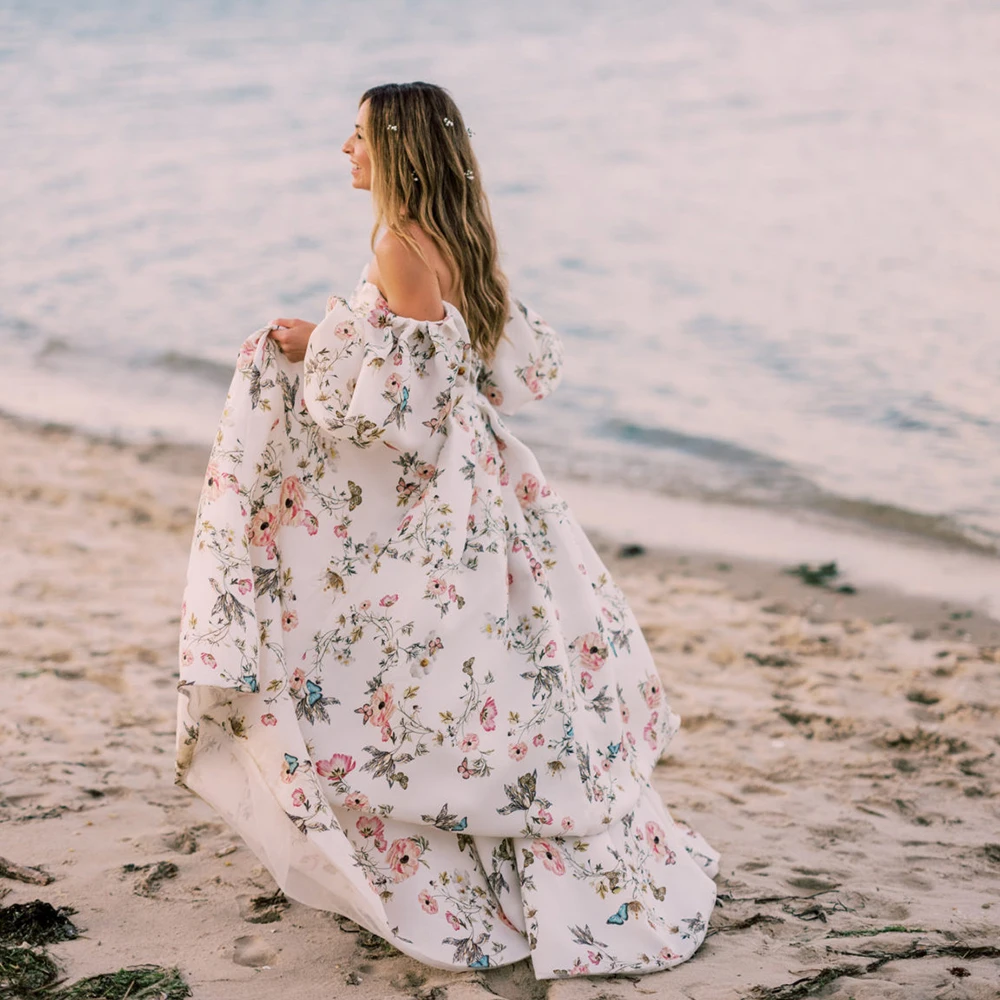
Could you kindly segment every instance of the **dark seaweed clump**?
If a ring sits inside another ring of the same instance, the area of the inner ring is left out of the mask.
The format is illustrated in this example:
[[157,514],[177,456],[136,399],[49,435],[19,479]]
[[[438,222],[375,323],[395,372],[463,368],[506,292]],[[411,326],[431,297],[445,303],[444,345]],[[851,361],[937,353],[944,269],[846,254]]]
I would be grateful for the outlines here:
[[33,900],[27,903],[0,907],[0,943],[12,945],[27,944],[37,946],[76,938],[80,932],[68,917],[77,911],[69,907],[54,908],[50,903],[39,900]]

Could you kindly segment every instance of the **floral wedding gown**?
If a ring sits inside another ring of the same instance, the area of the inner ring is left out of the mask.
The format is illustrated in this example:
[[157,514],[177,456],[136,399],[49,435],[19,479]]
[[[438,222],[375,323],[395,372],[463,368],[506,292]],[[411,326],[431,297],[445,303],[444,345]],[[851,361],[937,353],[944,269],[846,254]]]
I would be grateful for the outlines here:
[[300,364],[287,362],[263,328],[243,344],[201,494],[183,611],[178,716],[178,781],[205,799],[235,828],[291,898],[348,916],[423,962],[443,968],[486,968],[531,957],[536,977],[648,972],[682,963],[700,946],[714,902],[717,855],[698,834],[672,820],[650,783],[651,771],[680,722],[667,705],[654,662],[625,599],[529,449],[509,431],[502,416],[552,391],[560,376],[561,346],[551,327],[516,300],[495,358],[485,366],[474,351],[462,316],[450,303],[438,323],[399,317],[363,275],[349,302],[333,296]]

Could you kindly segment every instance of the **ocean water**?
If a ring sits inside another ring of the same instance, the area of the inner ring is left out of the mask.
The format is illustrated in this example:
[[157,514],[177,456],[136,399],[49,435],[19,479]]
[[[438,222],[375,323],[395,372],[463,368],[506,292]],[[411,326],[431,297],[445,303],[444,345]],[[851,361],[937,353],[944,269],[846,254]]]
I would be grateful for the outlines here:
[[569,358],[563,387],[516,426],[553,474],[656,492],[835,517],[994,552],[1000,551],[1000,71],[1000,7],[985,0],[787,0],[627,0],[615,5],[557,0],[481,5],[442,0],[261,0],[201,2],[0,0],[0,355],[4,368],[1,410],[127,437],[210,442],[240,340],[279,314],[319,319],[329,292],[349,293],[369,255],[370,202],[352,187],[340,145],[352,126],[358,95],[372,83],[425,78],[449,86],[471,125],[513,289],[565,334]]

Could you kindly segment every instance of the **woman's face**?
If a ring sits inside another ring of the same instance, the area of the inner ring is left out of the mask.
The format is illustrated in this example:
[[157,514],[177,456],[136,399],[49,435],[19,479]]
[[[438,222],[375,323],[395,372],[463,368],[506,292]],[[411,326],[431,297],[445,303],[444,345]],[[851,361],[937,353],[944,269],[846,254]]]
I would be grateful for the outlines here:
[[359,108],[357,113],[355,128],[351,135],[342,146],[342,151],[350,158],[352,185],[355,189],[371,190],[371,168],[366,139],[366,133],[369,102],[365,100]]

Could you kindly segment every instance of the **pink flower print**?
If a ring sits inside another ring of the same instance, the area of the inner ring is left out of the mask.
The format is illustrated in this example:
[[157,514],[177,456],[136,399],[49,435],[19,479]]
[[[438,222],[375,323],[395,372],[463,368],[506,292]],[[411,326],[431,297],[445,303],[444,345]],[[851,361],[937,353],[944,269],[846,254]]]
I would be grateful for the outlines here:
[[194,661],[194,657],[191,651],[188,649],[181,654],[181,664],[186,667],[191,666]]
[[664,961],[674,961],[680,959],[681,956],[667,947],[663,947],[659,953],[659,958]]
[[444,580],[437,578],[432,578],[428,581],[426,590],[427,594],[434,597],[446,596],[447,592],[447,585]]
[[304,805],[306,801],[306,797],[303,788],[296,788],[292,793],[291,799],[293,806],[300,807]]
[[443,641],[439,636],[435,636],[429,640],[427,647],[428,652],[432,654],[443,647]]
[[530,563],[533,579],[537,582],[541,581],[544,575],[543,565],[537,559],[532,559]]
[[580,678],[581,690],[586,691],[592,689],[593,685],[592,676],[588,671],[581,671]]
[[502,392],[495,385],[487,385],[485,388],[484,394],[490,403],[497,407],[501,406],[503,403],[504,397]]
[[284,478],[281,487],[279,505],[282,523],[290,523],[293,519],[305,506],[305,494],[300,479],[294,476]]
[[380,851],[384,851],[386,847],[386,843],[384,835],[384,823],[380,818],[373,816],[361,816],[357,822],[356,828],[362,837],[367,838],[372,838],[376,847]]
[[283,631],[291,631],[297,627],[298,623],[298,616],[296,612],[292,611],[287,611],[282,614],[281,624]]
[[550,640],[544,648],[543,655],[548,658],[552,658],[556,655],[557,649],[557,645],[554,640]]
[[522,508],[526,507],[533,503],[537,500],[539,485],[537,478],[531,474],[527,472],[523,474],[515,487],[515,493]]
[[439,908],[436,900],[427,890],[423,890],[418,894],[418,899],[423,910],[429,914],[436,914]]
[[541,398],[541,384],[539,378],[539,374],[537,365],[533,364],[525,368],[523,374],[523,381],[531,393],[537,398]]
[[600,952],[595,952],[591,950],[588,950],[588,957],[591,964],[596,965],[600,964],[603,956]]
[[358,606],[360,611],[365,612],[369,610],[371,606],[371,601],[366,599],[360,602]]
[[562,819],[561,824],[563,831],[568,832],[572,831],[574,827],[574,821],[568,815]]
[[655,822],[649,821],[645,826],[646,840],[655,855],[663,859],[666,864],[673,864],[676,860],[675,854],[667,845],[665,839],[665,830]]
[[200,657],[203,664],[204,664],[212,669],[216,669],[218,665],[215,657],[211,653],[203,652]]
[[337,537],[342,539],[347,537],[347,528],[343,523],[338,523],[334,528],[334,535]]
[[507,574],[507,584],[508,588],[512,585],[513,581],[513,574],[509,572]]
[[630,711],[627,705],[623,701],[620,706],[620,713],[623,725],[628,725],[630,718]]
[[543,734],[539,733],[533,737],[532,742],[534,746],[539,747],[543,746],[545,743],[545,738]]
[[385,380],[385,388],[388,393],[394,395],[402,389],[403,383],[399,375],[395,373],[391,373]]
[[480,464],[486,473],[493,476],[496,472],[497,466],[497,459],[495,454],[491,451],[486,451],[480,460]]
[[600,670],[606,661],[609,654],[608,646],[599,633],[595,632],[589,632],[577,637],[571,645],[572,649],[579,654],[582,665],[587,668],[594,671]]
[[479,744],[479,737],[475,734],[467,734],[461,741],[460,746],[461,750],[466,753],[477,748]]
[[391,607],[398,601],[399,595],[397,594],[386,594],[381,599],[379,603],[381,607]]
[[554,821],[551,813],[544,809],[540,809],[538,818],[538,822],[542,825],[551,825]]
[[497,709],[493,696],[487,698],[480,713],[480,722],[484,731],[491,732],[495,730],[496,726],[495,722],[497,715]]
[[464,781],[472,778],[473,772],[468,765],[468,759],[466,756],[457,768],[457,771]]
[[542,485],[540,490],[540,494],[543,498],[550,496],[552,492],[551,487],[547,484]]
[[657,728],[658,716],[658,712],[654,711],[651,715],[643,731],[643,736],[652,751],[656,751],[659,738]]
[[414,470],[418,478],[425,481],[431,479],[435,474],[437,470],[433,464],[427,463],[420,463]]
[[257,347],[257,342],[252,338],[244,342],[241,346],[237,360],[237,367],[241,370],[245,370],[252,367]]
[[265,713],[260,718],[261,723],[266,726],[274,726],[278,723],[276,717],[271,713]]
[[316,770],[320,777],[326,778],[332,782],[340,782],[355,769],[356,765],[354,758],[346,754],[336,753],[326,760],[317,760],[316,765]]
[[662,700],[662,686],[658,678],[651,678],[644,684],[640,686],[644,694],[647,706],[651,709],[657,708],[660,704]]
[[305,685],[305,674],[301,668],[296,668],[289,681],[289,687],[292,692],[297,692]]
[[349,322],[343,322],[334,327],[334,336],[341,340],[346,341],[352,340],[355,335],[355,327]]
[[369,798],[364,794],[359,792],[355,792],[350,794],[345,798],[344,803],[345,808],[360,811],[366,810],[369,804]]
[[527,745],[521,741],[510,745],[508,749],[509,755],[513,760],[518,761],[522,760],[526,755],[528,751]]
[[279,512],[277,507],[271,506],[261,509],[253,518],[249,527],[249,541],[251,545],[264,548],[269,559],[276,556],[275,538],[279,522]]
[[501,453],[506,450],[507,446],[506,440],[498,437],[496,439],[497,448]]
[[501,465],[501,469],[499,477],[499,481],[501,486],[505,486],[509,484],[509,474],[506,469],[506,465]]
[[547,870],[558,876],[565,874],[565,866],[557,850],[550,842],[543,840],[536,840],[532,845],[532,850],[535,857],[539,859]]
[[396,708],[394,701],[392,685],[382,685],[373,693],[369,702],[372,723],[376,726],[385,730],[389,728],[391,718]]
[[252,582],[250,578],[244,578],[239,580],[237,586],[240,594],[245,596],[245,595],[250,593],[252,589]]
[[457,601],[458,595],[454,584],[450,584],[448,587],[447,594],[449,601]]
[[239,489],[239,483],[237,477],[229,473],[221,472],[215,464],[211,464],[207,467],[203,495],[210,501],[217,500],[225,491],[230,490],[238,495]]
[[454,931],[461,930],[462,922],[452,911],[446,911],[446,919]]
[[417,842],[409,838],[401,838],[393,841],[389,848],[385,860],[392,872],[392,881],[401,882],[417,873],[418,867],[418,860],[422,852]]
[[389,325],[389,314],[388,303],[383,297],[379,296],[376,300],[372,309],[368,317],[368,322],[373,326],[380,328]]

